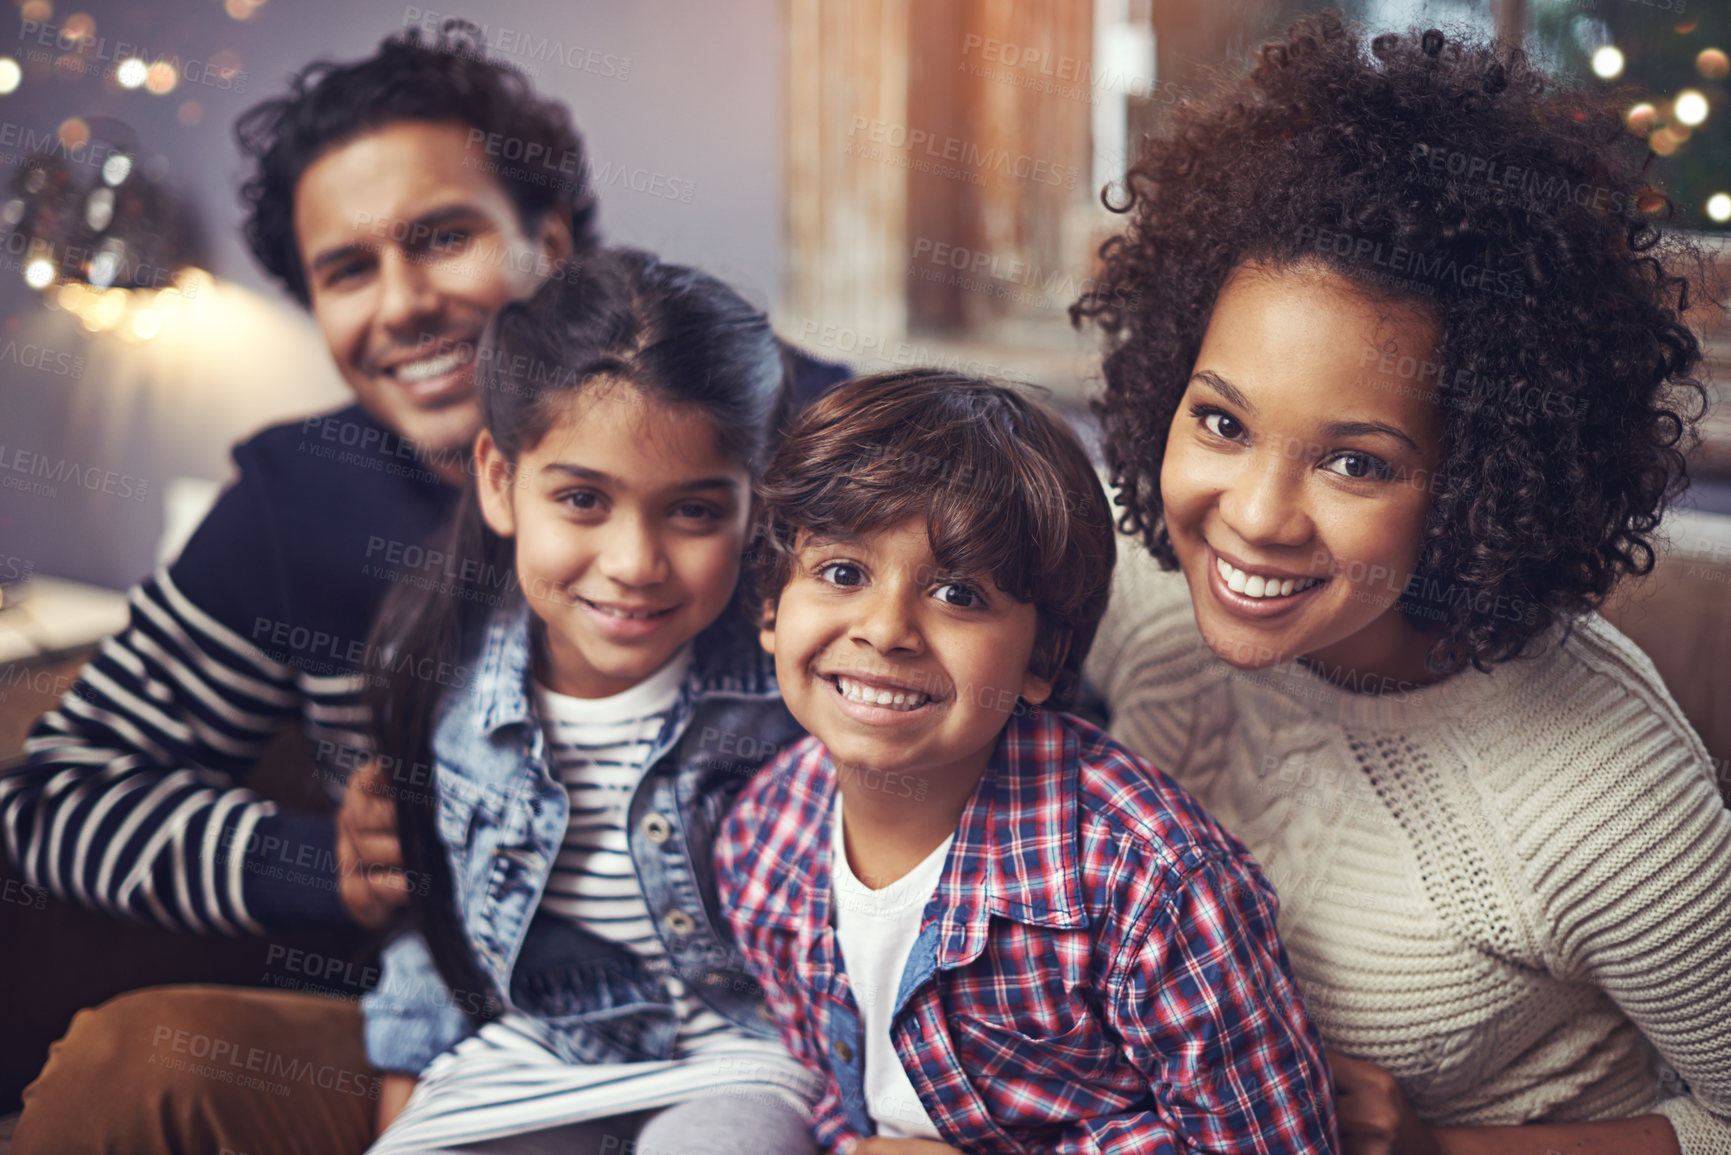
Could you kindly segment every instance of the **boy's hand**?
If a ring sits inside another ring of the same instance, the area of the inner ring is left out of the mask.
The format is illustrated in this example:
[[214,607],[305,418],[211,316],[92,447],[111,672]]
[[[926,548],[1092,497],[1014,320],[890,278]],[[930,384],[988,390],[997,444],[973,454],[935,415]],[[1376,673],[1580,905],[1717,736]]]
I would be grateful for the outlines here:
[[409,892],[402,868],[401,848],[397,835],[395,805],[386,773],[375,760],[369,760],[350,775],[336,822],[336,852],[341,900],[355,921],[372,930],[384,926],[394,909],[408,902]]
[[382,1135],[402,1110],[418,1082],[418,1077],[404,1072],[388,1072],[384,1073],[378,1102],[376,1135]]
[[958,1150],[939,1142],[920,1139],[897,1139],[872,1136],[864,1139],[853,1148],[853,1155],[944,1155],[963,1155]]
[[1345,1155],[1441,1155],[1435,1132],[1418,1117],[1393,1076],[1380,1066],[1331,1051],[1326,1052],[1337,1089],[1337,1109]]

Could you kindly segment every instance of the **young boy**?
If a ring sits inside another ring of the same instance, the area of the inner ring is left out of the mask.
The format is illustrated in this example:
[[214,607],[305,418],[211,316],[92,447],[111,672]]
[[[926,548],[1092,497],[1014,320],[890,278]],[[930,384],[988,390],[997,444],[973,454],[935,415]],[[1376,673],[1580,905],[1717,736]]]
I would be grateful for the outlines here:
[[739,945],[767,993],[788,1049],[829,1081],[813,1120],[817,1141],[832,1151],[1103,1152],[1328,1152],[1338,1144],[1329,1072],[1276,935],[1276,899],[1245,848],[1164,775],[1085,722],[1049,708],[1067,700],[1105,607],[1114,557],[1112,513],[1079,441],[1059,420],[1004,388],[965,377],[915,370],[859,380],[819,402],[793,427],[762,482],[762,644],[773,653],[784,702],[811,735],[756,776],[725,823],[716,850],[722,900]]

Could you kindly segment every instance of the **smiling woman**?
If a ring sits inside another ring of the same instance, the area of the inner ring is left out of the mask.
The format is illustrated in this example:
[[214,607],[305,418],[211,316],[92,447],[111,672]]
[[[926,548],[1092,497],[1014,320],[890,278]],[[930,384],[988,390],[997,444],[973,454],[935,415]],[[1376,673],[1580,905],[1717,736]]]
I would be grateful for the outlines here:
[[[1176,112],[1170,134],[1150,139],[1127,184],[1130,229],[1106,245],[1102,283],[1075,307],[1110,335],[1102,413],[1108,463],[1127,533],[1111,606],[1085,672],[1107,701],[1118,737],[1180,781],[1249,846],[1281,893],[1280,931],[1333,1064],[1345,1146],[1351,1154],[1573,1150],[1720,1153],[1731,1141],[1731,825],[1705,751],[1644,655],[1593,611],[1620,577],[1652,568],[1652,532],[1676,491],[1700,399],[1698,342],[1685,324],[1687,246],[1662,237],[1643,210],[1642,152],[1590,94],[1557,90],[1518,53],[1425,33],[1372,39],[1328,17],[1301,22],[1233,90]],[[1607,196],[1516,204],[1474,178],[1473,158],[1495,158]]]
[[1332,668],[1420,683],[1431,680],[1423,658],[1439,631],[1403,616],[1396,604],[1414,571],[1441,448],[1435,389],[1416,387],[1364,360],[1360,351],[1389,349],[1429,361],[1438,338],[1435,320],[1418,305],[1389,310],[1366,298],[1344,278],[1318,267],[1273,267],[1244,265],[1222,287],[1189,383],[1173,417],[1161,479],[1162,508],[1173,551],[1198,598],[1197,621],[1213,650],[1237,666],[1255,668],[1299,656]]

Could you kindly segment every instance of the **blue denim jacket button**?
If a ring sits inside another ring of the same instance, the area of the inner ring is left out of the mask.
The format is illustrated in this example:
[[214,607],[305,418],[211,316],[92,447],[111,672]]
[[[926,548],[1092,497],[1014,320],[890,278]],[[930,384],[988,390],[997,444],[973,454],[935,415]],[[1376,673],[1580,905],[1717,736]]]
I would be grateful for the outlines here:
[[691,934],[696,928],[695,920],[686,912],[676,908],[667,912],[663,919],[664,926],[673,934],[683,936]]
[[644,816],[641,822],[641,828],[645,836],[653,843],[658,845],[665,844],[671,836],[671,825],[666,817],[658,812],[651,811]]
[[834,1043],[834,1054],[844,1063],[851,1063],[853,1059],[853,1049],[845,1040],[837,1039]]

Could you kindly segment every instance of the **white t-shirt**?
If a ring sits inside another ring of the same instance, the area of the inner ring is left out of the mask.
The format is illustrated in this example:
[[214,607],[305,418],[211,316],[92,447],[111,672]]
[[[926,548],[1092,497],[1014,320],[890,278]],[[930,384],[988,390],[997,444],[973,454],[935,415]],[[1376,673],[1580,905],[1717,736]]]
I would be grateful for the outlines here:
[[857,879],[848,862],[843,838],[842,797],[838,789],[832,824],[835,934],[854,996],[861,1011],[866,1106],[882,1137],[942,1140],[896,1055],[891,1035],[891,1019],[904,968],[920,929],[924,910],[936,889],[954,836],[947,838],[905,876],[875,891]]

